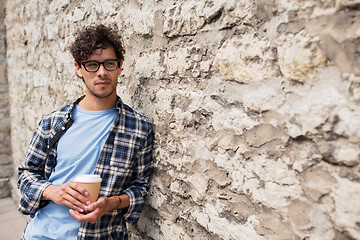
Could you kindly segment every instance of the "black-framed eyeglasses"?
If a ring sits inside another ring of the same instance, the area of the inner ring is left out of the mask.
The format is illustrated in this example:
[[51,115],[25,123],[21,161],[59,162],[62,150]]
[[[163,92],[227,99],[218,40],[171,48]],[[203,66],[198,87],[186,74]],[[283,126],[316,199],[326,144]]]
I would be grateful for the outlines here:
[[81,63],[84,67],[86,71],[91,72],[96,72],[99,70],[101,63],[107,71],[113,71],[120,67],[120,60],[114,59],[110,59],[103,62],[101,62],[93,60],[82,62]]

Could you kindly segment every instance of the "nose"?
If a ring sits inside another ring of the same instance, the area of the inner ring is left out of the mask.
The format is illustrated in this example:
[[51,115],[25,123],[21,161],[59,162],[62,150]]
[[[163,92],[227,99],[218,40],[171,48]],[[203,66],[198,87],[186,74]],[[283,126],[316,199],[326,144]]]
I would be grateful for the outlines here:
[[97,75],[100,76],[106,76],[108,72],[105,68],[103,64],[100,64],[99,68],[97,72]]

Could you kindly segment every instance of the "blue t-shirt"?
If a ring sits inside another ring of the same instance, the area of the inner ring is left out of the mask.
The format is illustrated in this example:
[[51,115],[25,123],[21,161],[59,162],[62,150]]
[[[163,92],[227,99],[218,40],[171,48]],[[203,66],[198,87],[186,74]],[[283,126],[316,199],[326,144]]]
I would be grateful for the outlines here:
[[[73,181],[78,174],[86,174],[93,173],[102,149],[108,136],[118,111],[115,108],[101,111],[88,111],[75,106],[73,113],[74,123],[59,140],[57,148],[57,164],[49,179],[52,184],[61,185],[69,181]],[[33,219],[31,219],[26,228],[24,236],[26,240],[39,239],[77,239],[77,235],[80,223],[69,214],[69,207],[55,204],[51,201],[45,207],[38,210]]]

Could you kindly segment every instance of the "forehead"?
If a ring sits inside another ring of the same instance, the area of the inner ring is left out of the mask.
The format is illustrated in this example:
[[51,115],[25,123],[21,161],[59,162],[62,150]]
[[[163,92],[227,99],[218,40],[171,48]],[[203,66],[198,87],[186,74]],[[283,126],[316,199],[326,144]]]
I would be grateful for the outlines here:
[[117,59],[114,49],[112,46],[110,46],[106,48],[98,48],[94,51],[92,55],[91,54],[87,60],[99,60],[97,61],[108,59]]

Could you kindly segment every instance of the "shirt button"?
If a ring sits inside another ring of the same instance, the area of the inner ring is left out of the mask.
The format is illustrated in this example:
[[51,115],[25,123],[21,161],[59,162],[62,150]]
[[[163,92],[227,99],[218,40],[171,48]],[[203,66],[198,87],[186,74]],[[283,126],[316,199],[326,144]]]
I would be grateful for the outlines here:
[[65,127],[60,128],[63,130],[65,130]]

